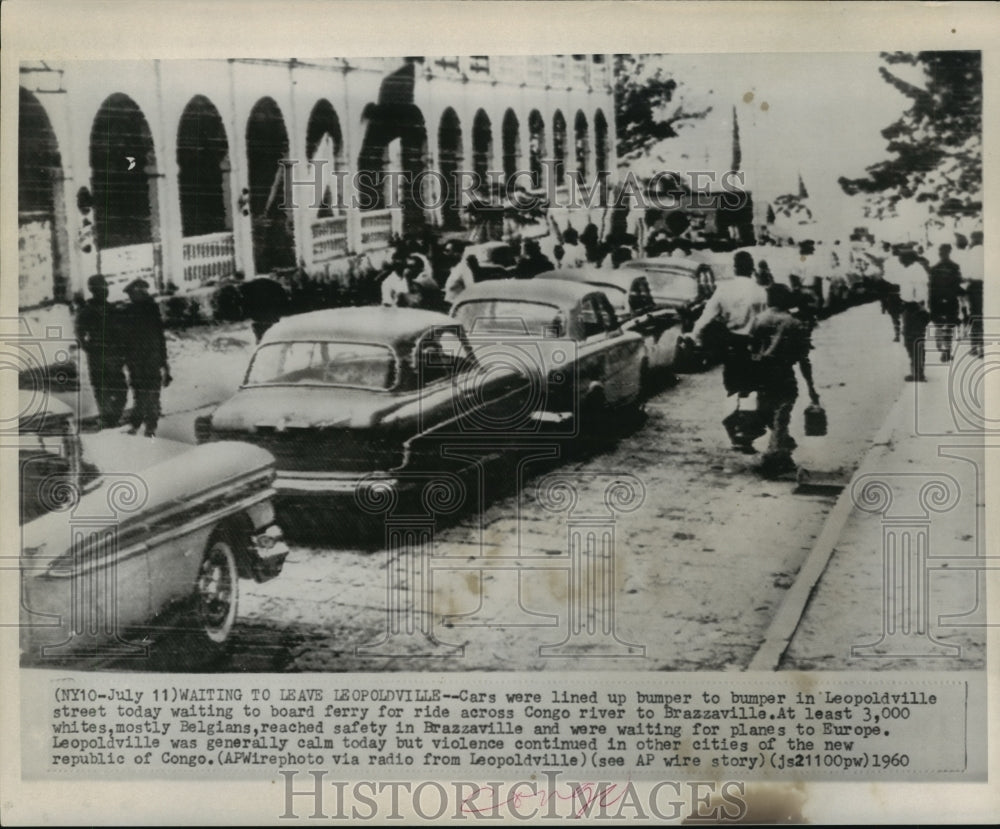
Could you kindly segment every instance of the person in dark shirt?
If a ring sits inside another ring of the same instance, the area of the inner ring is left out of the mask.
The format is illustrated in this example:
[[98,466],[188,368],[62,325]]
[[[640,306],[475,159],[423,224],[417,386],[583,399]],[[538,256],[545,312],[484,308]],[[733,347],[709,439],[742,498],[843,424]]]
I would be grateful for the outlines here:
[[133,407],[129,417],[129,434],[136,434],[140,426],[144,424],[146,437],[154,437],[161,413],[160,404],[161,388],[169,385],[172,380],[169,370],[164,329],[160,311],[155,301],[148,293],[148,283],[142,279],[136,279],[124,289],[130,301],[122,311],[124,357],[133,394]]
[[962,285],[963,276],[959,267],[951,258],[951,244],[942,244],[939,248],[939,261],[929,269],[929,300],[931,321],[935,324],[936,333],[935,342],[943,362],[949,362],[951,358],[951,348],[954,329],[960,319],[960,297],[964,293]]
[[516,277],[520,279],[528,279],[540,274],[554,269],[553,263],[541,251],[539,243],[534,239],[526,239],[522,241],[521,254],[516,261],[515,270]]
[[794,300],[794,293],[784,285],[774,284],[767,288],[767,308],[754,317],[749,333],[752,358],[757,365],[757,410],[771,433],[768,447],[762,459],[761,472],[766,476],[773,476],[797,469],[791,454],[797,444],[789,433],[790,418],[798,395],[798,388],[794,368],[798,366],[806,382],[812,403],[819,404],[819,397],[815,390],[809,353],[811,346],[809,324],[797,319],[790,313]]
[[105,277],[95,274],[88,281],[88,287],[92,295],[79,310],[76,319],[76,335],[81,348],[87,357],[89,379],[98,408],[100,428],[112,428],[119,425],[127,399],[127,387],[121,338],[120,312],[108,299],[109,292]]
[[270,277],[258,277],[240,285],[241,297],[243,310],[251,320],[253,332],[258,343],[266,331],[277,322],[287,311],[289,303],[288,293],[282,284]]

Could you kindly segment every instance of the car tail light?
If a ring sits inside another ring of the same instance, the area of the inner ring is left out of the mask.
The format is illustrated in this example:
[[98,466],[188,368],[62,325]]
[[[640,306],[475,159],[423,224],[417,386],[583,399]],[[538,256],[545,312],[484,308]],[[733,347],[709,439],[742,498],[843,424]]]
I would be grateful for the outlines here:
[[198,444],[209,442],[212,438],[211,415],[201,415],[195,419],[194,425],[195,437]]

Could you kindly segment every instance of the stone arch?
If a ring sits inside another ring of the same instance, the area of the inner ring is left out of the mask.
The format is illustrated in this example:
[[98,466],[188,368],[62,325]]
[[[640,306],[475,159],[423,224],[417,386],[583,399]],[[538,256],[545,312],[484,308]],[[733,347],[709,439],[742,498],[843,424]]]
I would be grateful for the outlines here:
[[156,180],[159,174],[153,139],[148,122],[137,104],[127,95],[117,93],[110,96],[103,102],[93,123],[90,139],[90,153],[96,241],[100,250],[158,242],[159,233],[156,188]]
[[552,124],[553,142],[552,146],[553,172],[557,188],[562,186],[565,173],[566,147],[566,138],[567,128],[565,119],[561,111],[557,109],[553,115]]
[[248,118],[246,133],[248,186],[248,206],[251,218],[255,272],[259,274],[270,273],[278,269],[291,268],[296,265],[292,211],[284,209],[284,169],[281,162],[289,157],[289,139],[283,116],[276,102],[271,97],[263,97],[255,104]]
[[20,88],[19,104],[18,160],[19,290],[19,308],[28,308],[51,300],[60,301],[68,298],[68,246],[62,185],[64,177],[57,137],[45,109],[36,96],[24,88]]
[[590,159],[589,128],[586,116],[582,110],[578,110],[575,117],[574,133],[575,160],[577,173],[585,179],[590,175],[589,163]]
[[533,186],[537,188],[542,185],[543,159],[545,158],[546,150],[545,122],[540,112],[536,109],[530,112],[528,121],[529,131],[529,167]]
[[488,115],[483,109],[479,109],[474,116],[472,131],[472,153],[473,171],[476,175],[479,183],[479,189],[485,190],[488,186],[488,174],[493,155],[493,143],[492,124]]
[[508,108],[504,115],[502,125],[502,143],[503,169],[505,181],[509,182],[516,172],[521,154],[520,141],[520,123],[513,109]]
[[[318,218],[327,218],[333,215],[336,209],[345,203],[344,193],[333,193],[331,182],[339,182],[334,174],[343,168],[343,137],[340,121],[332,104],[327,99],[319,99],[313,107],[307,124],[306,139],[306,161],[322,163],[323,169],[323,180],[325,184],[323,191],[320,196]],[[315,204],[316,200],[310,199],[310,204]],[[307,178],[312,179],[311,169]]]
[[442,187],[444,199],[441,209],[442,227],[447,230],[453,230],[461,227],[461,207],[459,197],[460,183],[457,179],[457,172],[461,170],[463,159],[463,148],[461,123],[455,110],[449,107],[443,113],[439,124],[438,137],[439,171],[443,179]]
[[177,144],[178,184],[182,233],[183,237],[194,237],[232,230],[231,195],[231,166],[229,146],[224,123],[217,109],[207,97],[199,95],[192,98],[184,109],[178,125]]

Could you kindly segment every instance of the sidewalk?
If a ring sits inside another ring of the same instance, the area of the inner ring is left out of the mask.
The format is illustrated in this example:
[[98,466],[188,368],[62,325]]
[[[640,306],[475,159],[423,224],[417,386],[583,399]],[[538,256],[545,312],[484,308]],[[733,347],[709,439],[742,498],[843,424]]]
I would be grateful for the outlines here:
[[[819,580],[813,593],[804,597],[805,610],[782,657],[778,644],[779,668],[802,670],[977,669],[985,664],[985,573],[978,569],[985,554],[984,454],[981,412],[976,402],[983,392],[984,361],[970,356],[967,344],[961,343],[951,364],[942,364],[932,346],[928,349],[927,384],[905,384],[881,431],[828,520],[828,528],[836,536],[824,531],[803,570],[813,567]],[[900,378],[906,367],[900,348]]]
[[[161,393],[162,418],[158,433],[160,437],[194,443],[193,423],[196,413],[215,406],[232,396],[241,382],[255,346],[255,340],[248,321],[197,326],[187,329],[168,330],[166,334],[168,353],[175,381]],[[81,357],[80,388],[78,392],[60,393],[55,396],[75,409],[83,431],[97,430],[98,412],[86,368],[86,357]],[[196,376],[190,376],[192,368],[197,370]],[[128,409],[122,421],[127,421]]]

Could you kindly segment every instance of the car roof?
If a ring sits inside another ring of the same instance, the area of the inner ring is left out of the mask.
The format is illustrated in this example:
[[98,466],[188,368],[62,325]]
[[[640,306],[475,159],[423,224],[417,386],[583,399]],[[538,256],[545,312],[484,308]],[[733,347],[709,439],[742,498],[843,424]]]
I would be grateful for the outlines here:
[[636,279],[644,278],[644,274],[619,269],[604,269],[593,267],[582,267],[584,268],[558,269],[537,274],[536,278],[543,279],[557,279],[589,284],[595,286],[611,286],[620,290],[628,291]]
[[471,245],[470,245],[465,248],[465,252],[470,252],[491,251],[503,248],[504,249],[514,249],[510,243],[499,241],[490,241]]
[[632,260],[622,263],[622,267],[626,267],[632,269],[665,269],[696,270],[705,263],[691,258],[667,257],[650,257]]
[[546,303],[558,306],[574,305],[588,295],[595,292],[594,286],[565,280],[544,278],[521,280],[516,279],[492,280],[474,284],[461,293],[455,302],[456,306],[469,301],[501,299],[505,300]]
[[433,326],[452,326],[456,324],[453,319],[442,313],[420,309],[379,306],[365,306],[328,309],[300,314],[284,318],[269,329],[262,339],[261,346],[269,342],[291,340],[336,340],[348,342],[382,343],[390,345],[411,341]]

